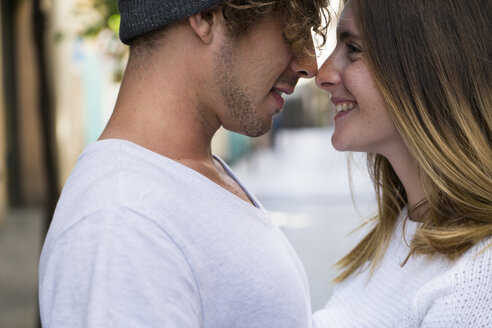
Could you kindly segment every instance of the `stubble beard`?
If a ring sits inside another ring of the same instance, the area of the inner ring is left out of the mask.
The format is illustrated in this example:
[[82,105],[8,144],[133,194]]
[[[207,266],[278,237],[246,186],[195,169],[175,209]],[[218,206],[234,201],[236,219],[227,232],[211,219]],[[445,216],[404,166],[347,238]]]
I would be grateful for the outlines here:
[[258,111],[259,109],[254,106],[248,93],[240,84],[234,71],[233,53],[234,41],[224,43],[217,55],[217,61],[215,71],[215,80],[228,111],[227,114],[237,128],[237,132],[252,137],[256,137],[264,134],[270,130],[272,121],[262,119],[261,115]]

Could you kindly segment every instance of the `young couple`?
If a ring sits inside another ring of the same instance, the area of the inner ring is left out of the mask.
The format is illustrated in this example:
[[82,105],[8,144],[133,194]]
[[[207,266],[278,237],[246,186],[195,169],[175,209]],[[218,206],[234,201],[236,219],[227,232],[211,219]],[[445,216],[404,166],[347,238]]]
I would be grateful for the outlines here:
[[[430,327],[435,328],[492,327],[492,286],[492,8],[488,0],[404,1],[376,0],[347,0],[338,21],[336,48],[318,72],[310,30],[324,36],[326,30],[322,18],[328,0],[237,1],[197,0],[119,0],[121,40],[130,46],[130,57],[113,115],[99,140],[84,151],[64,188],[40,259],[40,307],[43,327],[260,327],[264,328],[343,327]],[[330,93],[337,112],[332,144],[337,150],[366,152],[378,199],[378,211],[369,234],[339,262],[340,272],[334,294],[324,309],[312,316],[305,272],[293,249],[254,196],[250,194],[221,159],[213,155],[210,142],[219,127],[254,137],[269,131],[273,116],[284,106],[283,93],[292,93],[299,78],[315,77],[318,86]]]

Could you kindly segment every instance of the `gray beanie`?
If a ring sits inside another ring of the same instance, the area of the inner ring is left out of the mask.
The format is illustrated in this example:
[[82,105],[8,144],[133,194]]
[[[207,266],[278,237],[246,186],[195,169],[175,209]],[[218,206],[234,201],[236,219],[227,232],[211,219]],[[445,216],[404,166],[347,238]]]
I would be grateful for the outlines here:
[[163,27],[172,22],[189,16],[223,2],[225,0],[118,0],[118,6],[121,17],[120,30],[120,38],[123,43],[128,44],[131,39],[144,34]]

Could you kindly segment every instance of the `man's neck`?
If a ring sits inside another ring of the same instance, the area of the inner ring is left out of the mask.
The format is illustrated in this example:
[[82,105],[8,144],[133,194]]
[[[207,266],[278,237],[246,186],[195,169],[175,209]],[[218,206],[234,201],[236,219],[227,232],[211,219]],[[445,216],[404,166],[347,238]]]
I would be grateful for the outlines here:
[[179,48],[171,46],[159,48],[159,55],[150,62],[132,62],[131,54],[114,111],[100,139],[121,139],[130,141],[154,152],[174,160],[200,173],[245,201],[251,202],[245,192],[212,156],[211,141],[221,124],[214,107],[215,99],[211,98],[208,86],[213,75],[215,53],[201,42],[180,42],[184,38],[194,40],[196,35],[189,35],[190,29],[180,28],[172,33],[167,41],[169,45],[180,44]]
[[[125,74],[114,111],[100,139],[122,139],[131,141],[139,145],[162,155],[178,161],[184,160],[196,162],[204,161],[210,163],[212,159],[211,152],[211,139],[220,126],[219,120],[213,115],[212,111],[200,108],[201,104],[188,82],[184,80],[183,75],[173,74],[172,69],[155,72],[148,72],[143,78],[139,72],[135,72],[130,68]],[[165,76],[173,76],[172,81]]]

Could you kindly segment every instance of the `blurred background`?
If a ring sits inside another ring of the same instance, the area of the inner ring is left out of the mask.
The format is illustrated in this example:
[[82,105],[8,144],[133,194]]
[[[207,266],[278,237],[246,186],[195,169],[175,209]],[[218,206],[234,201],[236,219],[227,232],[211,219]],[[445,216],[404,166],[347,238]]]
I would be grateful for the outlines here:
[[[117,37],[119,19],[115,0],[0,0],[0,306],[0,328],[38,327],[37,294],[37,266],[42,243],[61,189],[85,146],[97,140],[114,106],[128,51]],[[313,311],[323,308],[332,291],[332,280],[336,274],[333,264],[351,248],[364,232],[350,233],[372,214],[375,208],[374,197],[363,155],[338,153],[331,147],[332,119],[333,112],[328,93],[317,89],[313,80],[300,82],[294,94],[287,97],[284,111],[275,117],[272,131],[266,135],[252,139],[220,129],[213,141],[213,150],[230,164],[244,183],[260,200],[297,250],[309,278]],[[327,44],[317,60],[321,64],[334,46],[333,29]],[[351,187],[349,183],[349,167],[351,172]],[[347,165],[349,155],[351,164]]]

